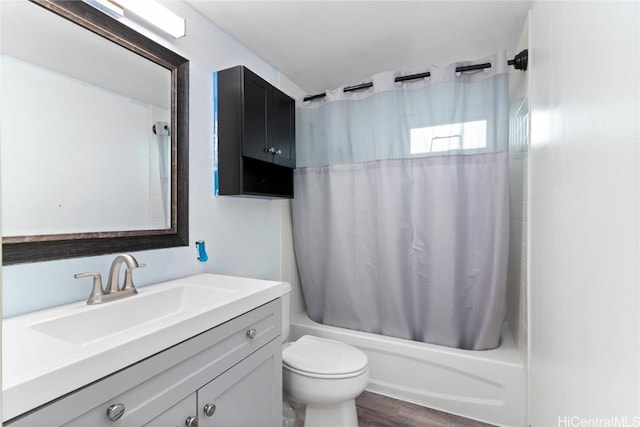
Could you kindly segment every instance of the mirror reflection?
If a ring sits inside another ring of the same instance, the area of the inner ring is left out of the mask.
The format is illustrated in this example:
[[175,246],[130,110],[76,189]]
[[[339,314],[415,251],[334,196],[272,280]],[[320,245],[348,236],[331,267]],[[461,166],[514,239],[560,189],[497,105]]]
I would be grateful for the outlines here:
[[181,56],[81,1],[36,0],[3,2],[0,17],[1,114],[3,218],[2,261],[4,265],[182,246],[188,245],[188,122],[189,61]]
[[2,3],[0,69],[2,93],[0,100],[2,155],[2,230],[4,236],[22,236],[162,229],[171,229],[171,101],[172,78],[171,71],[42,8],[26,1]]

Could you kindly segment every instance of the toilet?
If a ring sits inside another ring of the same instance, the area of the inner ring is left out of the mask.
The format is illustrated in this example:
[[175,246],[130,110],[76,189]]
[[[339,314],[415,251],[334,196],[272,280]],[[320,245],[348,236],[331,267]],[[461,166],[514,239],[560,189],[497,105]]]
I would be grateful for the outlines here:
[[350,345],[340,342],[308,335],[303,336],[294,342],[287,342],[289,331],[290,286],[283,294],[283,350],[282,354],[283,368],[283,386],[286,396],[297,404],[306,405],[304,427],[358,427],[355,398],[363,392],[368,383],[369,377],[368,359],[365,353]]

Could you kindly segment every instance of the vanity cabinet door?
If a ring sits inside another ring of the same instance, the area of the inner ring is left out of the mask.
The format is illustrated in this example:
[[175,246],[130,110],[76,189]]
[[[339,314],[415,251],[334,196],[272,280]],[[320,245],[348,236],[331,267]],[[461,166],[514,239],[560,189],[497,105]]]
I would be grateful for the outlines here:
[[146,427],[180,427],[189,426],[190,421],[192,427],[196,425],[193,420],[196,418],[197,411],[196,398],[196,393],[194,393],[168,409],[160,415],[144,425]]
[[295,103],[293,99],[245,67],[242,67],[244,96],[242,102],[243,106],[243,118],[242,156],[248,157],[291,168],[295,168]]
[[[278,427],[282,425],[281,406],[282,397],[281,344],[280,339],[275,339],[214,380],[198,390],[197,396],[199,412],[199,427],[223,426],[228,427]],[[215,410],[210,406],[215,405]]]
[[242,153],[243,156],[269,162],[273,162],[273,154],[268,151],[268,144],[267,123],[271,89],[269,84],[264,80],[248,69],[244,68],[244,94]]
[[273,88],[272,97],[270,105],[269,128],[269,137],[268,146],[274,148],[273,161],[275,164],[291,168],[295,168],[295,105],[293,100],[288,96],[276,88]]

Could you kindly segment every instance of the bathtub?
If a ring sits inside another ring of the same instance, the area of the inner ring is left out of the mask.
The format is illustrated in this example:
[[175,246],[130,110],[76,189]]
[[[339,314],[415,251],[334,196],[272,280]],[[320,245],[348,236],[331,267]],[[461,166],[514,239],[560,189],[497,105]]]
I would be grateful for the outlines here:
[[500,347],[494,350],[478,351],[463,350],[317,324],[304,315],[291,320],[290,338],[294,340],[304,335],[312,335],[349,343],[365,352],[369,358],[370,380],[367,390],[469,418],[501,426],[515,427],[524,425],[525,379],[524,366],[515,344],[507,330],[503,331]]

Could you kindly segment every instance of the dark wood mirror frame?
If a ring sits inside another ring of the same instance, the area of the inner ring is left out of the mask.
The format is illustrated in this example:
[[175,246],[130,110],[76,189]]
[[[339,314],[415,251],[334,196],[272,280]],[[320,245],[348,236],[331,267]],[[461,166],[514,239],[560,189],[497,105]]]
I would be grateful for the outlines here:
[[73,258],[189,245],[188,234],[188,162],[189,148],[188,125],[189,61],[80,0],[30,0],[30,1],[135,53],[168,69],[171,73],[171,121],[172,125],[171,140],[171,227],[167,229],[107,232],[89,232],[85,233],[2,237],[2,260],[5,265]]

